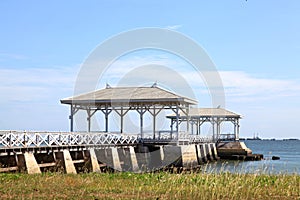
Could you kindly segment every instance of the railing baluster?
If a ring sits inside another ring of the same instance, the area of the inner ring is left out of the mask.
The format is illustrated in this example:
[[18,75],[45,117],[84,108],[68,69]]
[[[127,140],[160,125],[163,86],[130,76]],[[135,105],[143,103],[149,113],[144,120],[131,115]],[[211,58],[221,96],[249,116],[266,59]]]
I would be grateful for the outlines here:
[[[146,135],[143,139],[137,134],[128,134],[106,133],[98,132],[100,133],[80,133],[72,132],[74,133],[64,132],[14,132],[9,131],[1,133],[2,140],[0,140],[0,148],[15,147],[28,147],[63,146],[70,145],[68,146],[89,145],[105,145],[132,144],[140,142],[141,140],[146,141],[158,141],[167,142],[173,140],[171,131],[160,131],[156,133],[158,137],[155,139]],[[198,135],[191,135],[186,132],[179,132],[179,140],[185,141],[189,143],[197,143],[212,142],[212,137],[201,137]],[[224,138],[228,139],[232,134],[228,134],[226,135],[220,135],[219,139]],[[6,134],[8,136],[3,136]]]

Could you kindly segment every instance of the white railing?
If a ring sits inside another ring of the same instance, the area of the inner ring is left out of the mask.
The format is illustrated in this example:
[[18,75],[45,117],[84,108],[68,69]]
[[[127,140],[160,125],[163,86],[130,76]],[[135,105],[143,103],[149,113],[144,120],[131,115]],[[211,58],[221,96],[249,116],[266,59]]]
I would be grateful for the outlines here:
[[178,137],[175,132],[171,133],[170,131],[162,131],[157,133],[153,139],[153,134],[145,133],[143,138],[140,137],[140,134],[125,134],[115,133],[93,132],[33,132],[23,131],[25,132],[17,131],[0,131],[0,149],[15,148],[24,148],[47,147],[53,147],[76,146],[90,146],[113,145],[131,145],[146,141],[153,142],[161,142],[180,141],[184,141],[190,143],[205,143],[214,141],[212,137],[205,137],[198,135],[191,135],[184,132],[179,132]]
[[179,141],[182,140],[182,141],[185,140],[189,142],[190,143],[209,143],[213,142],[213,137],[211,136],[207,136],[193,135],[186,133],[179,133],[178,141],[179,139]]
[[235,140],[236,139],[236,135],[234,134],[220,134],[218,138],[218,141]]
[[[212,136],[208,136],[192,135],[186,132],[182,131],[180,131],[178,135],[178,140],[181,141],[185,141],[189,143],[208,143],[213,142],[213,138]],[[155,134],[155,138],[153,138],[153,133],[144,134],[143,140],[144,139],[151,140],[166,141],[168,140],[177,141],[177,134],[176,132],[172,132],[168,130],[163,130],[165,131],[159,131],[156,133]]]
[[39,147],[44,147],[67,146],[84,146],[88,145],[92,146],[101,145],[116,145],[120,144],[123,145],[127,145],[138,143],[139,137],[138,135],[120,134],[112,133],[78,132],[29,132],[7,131],[0,131],[0,148],[16,148]]

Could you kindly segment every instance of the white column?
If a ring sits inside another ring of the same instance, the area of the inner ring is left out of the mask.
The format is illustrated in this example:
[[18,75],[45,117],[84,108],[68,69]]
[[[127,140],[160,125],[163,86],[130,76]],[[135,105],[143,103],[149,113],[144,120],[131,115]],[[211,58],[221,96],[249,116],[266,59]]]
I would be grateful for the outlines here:
[[179,108],[177,104],[176,109],[176,131],[177,132],[176,135],[177,133],[176,138],[177,140],[179,136]]
[[89,109],[87,109],[87,116],[88,128],[88,132],[92,131],[91,130],[91,110]]
[[70,117],[69,115],[70,123],[70,132],[73,132],[74,131],[73,126],[74,126],[73,121],[74,114],[73,111],[73,106],[71,103],[70,108]]

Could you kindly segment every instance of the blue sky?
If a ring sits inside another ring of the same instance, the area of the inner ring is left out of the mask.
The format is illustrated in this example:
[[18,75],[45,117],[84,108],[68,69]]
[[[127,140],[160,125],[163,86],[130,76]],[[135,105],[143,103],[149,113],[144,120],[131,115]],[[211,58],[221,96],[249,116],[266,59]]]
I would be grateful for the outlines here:
[[[300,137],[298,126],[300,120],[297,116],[300,111],[300,12],[300,2],[296,0],[280,1],[269,0],[261,1],[257,0],[193,1],[178,3],[171,1],[110,1],[86,1],[81,3],[72,1],[53,1],[49,2],[29,1],[0,1],[0,90],[1,94],[0,105],[0,129],[33,130],[68,130],[68,118],[69,110],[67,106],[60,105],[59,100],[65,97],[72,96],[74,84],[81,64],[93,50],[102,42],[108,38],[121,32],[137,28],[150,27],[169,28],[186,35],[194,40],[204,48],[215,64],[221,75],[225,89],[227,109],[243,114],[241,136],[250,137],[255,133],[259,133],[261,137],[270,138]],[[149,62],[162,53],[147,52],[142,54],[135,54],[123,58],[118,61],[120,66],[125,63],[138,63],[138,61]],[[207,95],[195,89],[200,106],[210,106]],[[174,57],[163,54],[164,58],[159,63],[172,60],[177,62],[176,68],[180,71],[181,61]]]

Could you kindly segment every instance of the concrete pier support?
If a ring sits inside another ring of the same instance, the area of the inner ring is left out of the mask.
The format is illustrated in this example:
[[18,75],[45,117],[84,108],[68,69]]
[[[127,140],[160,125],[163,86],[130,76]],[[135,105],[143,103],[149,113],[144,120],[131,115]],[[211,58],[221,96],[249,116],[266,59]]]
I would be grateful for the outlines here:
[[182,164],[183,167],[186,168],[194,168],[198,166],[198,162],[196,150],[196,146],[194,145],[182,145],[181,148]]
[[213,161],[214,160],[211,148],[209,142],[208,144],[204,144],[206,149],[207,157],[208,160]]
[[70,154],[69,150],[63,150],[63,160],[65,168],[66,173],[70,174],[74,173],[72,174],[76,174],[77,173],[72,159]]
[[94,172],[100,172],[100,168],[98,162],[95,152],[95,149],[93,148],[92,147],[89,151],[91,166],[91,171]]
[[162,162],[164,159],[164,146],[160,146],[160,156]]
[[[121,171],[143,172],[156,171],[164,168],[168,170],[180,170],[198,167],[198,165],[219,159],[219,150],[216,149],[216,144],[212,143],[188,144],[183,145],[173,144],[164,145],[152,144],[142,144],[142,143],[135,146],[129,146],[99,147],[101,148],[94,147],[90,149],[85,147],[65,149],[61,148],[53,149],[42,149],[32,152],[21,152],[4,155],[0,155],[0,172],[25,171],[31,174],[45,172],[57,172],[74,173],[74,174],[82,172]],[[243,152],[245,151],[245,146]]]
[[35,158],[33,153],[31,152],[25,152],[24,155],[27,171],[28,174],[32,174],[41,173],[41,171]]
[[122,171],[121,165],[119,157],[118,150],[116,147],[111,147],[111,153],[113,165],[114,170],[118,171]]
[[107,167],[116,171],[128,171],[139,172],[139,160],[137,159],[137,155],[135,151],[134,147],[126,147],[122,148],[112,147],[108,147],[110,148],[96,149],[95,150],[95,154],[97,158],[98,162]]
[[137,160],[136,154],[133,147],[131,146],[130,145],[129,150],[131,163],[132,171],[135,172],[139,172],[139,168]]
[[196,146],[197,160],[199,165],[203,164],[204,163],[201,149],[200,145],[198,144],[199,145],[194,145]]
[[220,158],[218,155],[216,145],[215,143],[211,143],[210,146],[214,160],[219,160]]
[[201,154],[201,158],[203,162],[203,163],[207,163],[208,161],[206,150],[206,145],[204,144],[200,144],[199,146]]

